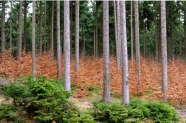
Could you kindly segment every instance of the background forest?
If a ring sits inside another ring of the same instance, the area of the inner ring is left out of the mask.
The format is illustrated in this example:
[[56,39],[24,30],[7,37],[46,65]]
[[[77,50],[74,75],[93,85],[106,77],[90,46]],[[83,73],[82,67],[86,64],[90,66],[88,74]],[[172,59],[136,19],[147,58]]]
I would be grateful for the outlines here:
[[[139,27],[139,33],[135,33],[135,19],[134,2],[126,1],[126,26],[127,44],[129,64],[129,72],[130,94],[133,95],[140,95],[144,98],[152,98],[157,99],[162,98],[161,87],[162,83],[161,70],[161,17],[160,1],[138,1]],[[103,89],[103,16],[103,1],[79,1],[79,40],[80,64],[78,77],[76,72],[75,57],[75,42],[76,14],[75,1],[69,1],[70,33],[70,39],[71,75],[71,82],[85,89],[80,89],[75,96],[80,97],[86,94],[88,86],[98,87]],[[1,58],[2,60],[0,73],[6,75],[12,74],[20,76],[32,73],[32,48],[33,39],[32,5],[31,1],[0,1],[1,33],[1,54]],[[56,1],[36,1],[35,16],[35,39],[36,65],[37,75],[41,75],[50,78],[59,77],[59,72],[56,68],[61,68],[62,79],[65,75],[64,70],[65,47],[64,42],[65,33],[64,29],[66,25],[65,20],[64,2],[60,1],[58,5]],[[185,90],[186,92],[185,85],[185,64],[184,60],[186,55],[186,1],[166,1],[166,21],[168,69],[168,79],[169,81],[167,94],[170,100],[174,103],[185,103],[186,101]],[[122,79],[122,72],[120,65],[121,59],[118,60],[117,49],[117,26],[120,26],[117,19],[118,7],[117,3],[113,1],[109,1],[109,41],[111,93],[122,93],[122,89],[121,85]],[[134,58],[137,49],[135,45],[136,43],[136,35],[139,34],[139,49],[141,56],[140,75],[140,79],[137,73],[139,72],[137,68],[139,67]],[[56,60],[59,52],[62,56],[61,66],[57,66]],[[59,45],[57,41],[58,39],[61,44]],[[59,18],[57,14],[60,10]],[[58,33],[61,38],[58,38]],[[60,20],[58,24],[58,19]]]

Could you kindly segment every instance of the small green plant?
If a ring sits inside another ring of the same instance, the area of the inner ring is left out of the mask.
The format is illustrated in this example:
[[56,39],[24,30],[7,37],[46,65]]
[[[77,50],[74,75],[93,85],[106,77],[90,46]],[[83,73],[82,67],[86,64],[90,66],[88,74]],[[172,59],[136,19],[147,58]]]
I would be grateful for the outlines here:
[[101,88],[95,87],[93,87],[89,86],[88,89],[88,91],[90,91],[94,93],[99,93],[100,89]]

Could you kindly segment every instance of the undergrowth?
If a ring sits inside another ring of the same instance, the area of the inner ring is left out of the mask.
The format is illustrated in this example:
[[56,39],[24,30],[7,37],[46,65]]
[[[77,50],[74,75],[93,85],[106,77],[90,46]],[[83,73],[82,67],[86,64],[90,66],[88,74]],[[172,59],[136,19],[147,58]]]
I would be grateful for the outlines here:
[[[173,123],[178,122],[179,118],[175,109],[171,106],[162,102],[157,102],[148,100],[134,99],[130,99],[130,105],[125,105],[121,103],[116,102],[108,104],[101,102],[92,102],[93,108],[85,112],[80,112],[79,108],[77,107],[71,102],[67,99],[72,95],[63,89],[63,81],[59,81],[55,79],[51,80],[48,80],[44,77],[38,77],[36,81],[33,81],[32,76],[27,76],[18,80],[14,83],[4,86],[2,89],[3,94],[8,98],[13,98],[13,105],[0,106],[0,121],[6,120],[7,122],[11,121],[19,123],[26,122],[23,117],[27,117],[32,119],[38,123],[50,123],[54,121],[57,123],[118,123],[139,123],[147,121],[151,121],[153,123]],[[99,90],[94,88],[89,88],[90,91]]]
[[173,123],[178,122],[180,118],[174,108],[174,107],[171,106],[162,102],[146,101],[145,101],[138,99],[132,99],[129,106],[124,105],[121,103],[113,103],[109,104],[101,102],[93,102],[93,109],[94,109],[92,113],[96,121],[105,121],[108,123],[137,123],[142,121],[146,122],[145,121],[149,120],[154,123]]
[[[33,81],[32,76],[28,76],[21,79],[14,83],[8,85],[3,88],[3,91],[5,96],[13,98],[14,104],[15,107],[20,106],[23,111],[26,111],[27,116],[33,118],[36,122],[41,123],[48,123],[53,121],[57,122],[68,123],[78,123],[91,120],[91,116],[88,114],[80,114],[79,109],[71,102],[67,99],[70,97],[70,93],[64,90],[63,83],[62,81],[54,80],[48,80],[43,77],[38,77],[36,81]],[[2,115],[9,109],[12,111],[9,107],[8,109],[4,108],[4,109],[0,111],[0,120],[5,119],[14,121],[13,117],[14,115],[16,118],[16,114],[13,115],[12,118],[6,117],[6,115]]]

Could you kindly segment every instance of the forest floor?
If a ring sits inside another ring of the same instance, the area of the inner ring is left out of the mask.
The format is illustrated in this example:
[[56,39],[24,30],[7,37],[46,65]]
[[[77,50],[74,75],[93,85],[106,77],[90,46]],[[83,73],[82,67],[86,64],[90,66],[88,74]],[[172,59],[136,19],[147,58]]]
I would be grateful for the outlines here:
[[[140,86],[138,86],[136,65],[134,60],[129,60],[128,64],[129,66],[129,78],[130,96],[135,98],[138,93],[140,98],[144,99],[157,100],[161,100],[163,96],[162,93],[162,77],[161,62],[157,62],[151,58],[145,59],[141,56],[140,77]],[[72,101],[82,103],[82,108],[88,107],[91,99],[85,95],[89,95],[89,88],[100,88],[98,95],[102,95],[103,91],[103,58],[97,58],[97,59],[92,56],[80,57],[80,65],[78,77],[76,74],[75,67],[75,60],[72,55],[71,64],[71,83],[79,89],[73,95]],[[167,90],[168,103],[176,107],[178,111],[182,116],[186,117],[186,72],[186,61],[178,59],[174,59],[173,61],[168,61],[168,92]],[[9,78],[8,82],[9,81],[13,80],[18,77],[24,76],[32,73],[32,56],[30,53],[26,54],[23,53],[21,58],[18,60],[14,58],[10,57],[10,52],[3,53],[5,54],[0,54],[0,74],[5,78]],[[50,52],[42,54],[44,56],[36,55],[36,67],[38,76],[44,76],[49,79],[57,78],[57,67],[56,60],[51,59]],[[121,95],[122,91],[122,71],[121,67],[117,68],[116,61],[116,57],[110,55],[110,79],[111,95]],[[64,58],[62,55],[61,67],[62,73],[63,78],[64,76]],[[4,79],[3,81],[1,77],[0,82],[5,84]],[[94,100],[94,96],[91,96],[92,100]]]

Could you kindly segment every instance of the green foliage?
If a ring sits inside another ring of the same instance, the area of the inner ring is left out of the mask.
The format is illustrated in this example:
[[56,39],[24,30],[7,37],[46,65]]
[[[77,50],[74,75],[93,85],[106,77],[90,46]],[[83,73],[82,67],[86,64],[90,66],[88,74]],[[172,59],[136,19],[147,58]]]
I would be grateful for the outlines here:
[[118,123],[123,122],[123,118],[124,120],[128,115],[128,111],[127,109],[123,104],[119,103],[114,103],[110,104],[99,102],[93,102],[94,111],[93,115],[97,121],[106,121],[110,123]]
[[171,106],[162,102],[146,101],[145,101],[138,99],[131,99],[130,105],[128,106],[126,106],[120,103],[115,103],[109,104],[101,102],[93,102],[93,110],[94,108],[93,117],[98,121],[105,121],[109,123],[139,123],[142,121],[150,120],[155,123],[163,123],[178,122],[179,118],[174,108]]
[[88,90],[95,93],[99,93],[100,89],[101,88],[96,87],[92,87],[90,86],[89,85]]
[[26,76],[28,77],[24,77],[17,82],[6,86],[3,88],[5,95],[13,98],[15,103],[14,104],[16,105],[23,106],[23,108],[27,113],[29,116],[34,118],[36,122],[46,123],[53,121],[67,123],[75,122],[79,123],[80,121],[84,123],[85,121],[85,123],[89,121],[86,117],[89,118],[91,117],[87,115],[80,115],[79,110],[74,104],[68,101],[69,96],[70,98],[70,93],[64,90],[63,83],[63,82],[56,80],[47,80],[43,77],[38,77],[36,81],[33,81],[32,76]]
[[19,111],[22,110],[22,107],[20,107],[8,105],[4,106],[6,105],[0,105],[0,120],[12,121],[16,122],[20,120],[17,118],[19,115]]
[[179,117],[178,119],[177,113],[174,108],[174,107],[171,106],[162,102],[157,102],[149,101],[146,105],[146,106],[150,111],[150,117],[152,117],[154,121],[154,122],[169,123],[174,121],[174,122],[178,121]]

